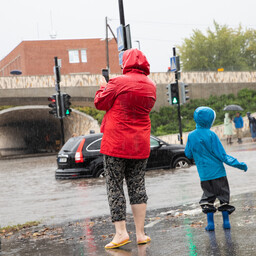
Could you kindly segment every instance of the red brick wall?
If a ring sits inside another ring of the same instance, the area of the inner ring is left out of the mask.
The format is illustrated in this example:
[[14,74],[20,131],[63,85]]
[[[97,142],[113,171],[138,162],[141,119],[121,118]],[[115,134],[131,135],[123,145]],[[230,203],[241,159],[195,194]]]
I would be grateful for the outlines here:
[[10,71],[13,70],[25,70],[25,62],[23,46],[24,45],[22,41],[13,51],[12,51],[3,59],[0,62],[0,76],[10,76]]
[[[56,40],[34,41],[24,41],[20,44],[9,54],[2,60],[0,62],[0,76],[6,76],[10,75],[10,70],[15,69],[19,69],[22,71],[22,75],[26,76],[37,75],[49,75],[53,74],[54,58],[56,56],[62,60],[61,74],[80,73],[84,73],[97,74],[101,73],[101,69],[106,67],[106,59],[105,40],[95,39],[76,39],[74,40]],[[109,41],[109,53],[111,73],[121,73],[118,58],[118,54],[116,42],[113,39]],[[80,49],[86,49],[87,55],[87,63],[81,63],[81,54],[80,57],[80,63],[69,63],[69,57],[68,50],[77,50],[81,53]],[[13,59],[20,55],[20,57],[18,61],[11,63]],[[9,63],[9,64],[4,70],[4,74],[1,69]]]

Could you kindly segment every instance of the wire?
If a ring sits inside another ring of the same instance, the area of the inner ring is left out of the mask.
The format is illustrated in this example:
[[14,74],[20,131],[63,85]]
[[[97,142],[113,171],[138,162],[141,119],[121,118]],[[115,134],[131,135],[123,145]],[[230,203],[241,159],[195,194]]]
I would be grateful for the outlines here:
[[[129,20],[129,21],[134,23],[155,24],[170,25],[187,26],[195,26],[208,27],[212,25],[213,24],[200,24],[184,23],[167,22],[161,21],[155,21],[139,20]],[[243,26],[247,27],[256,27],[256,25],[250,24],[248,24]],[[235,27],[239,26],[239,24],[224,24],[230,26]],[[110,20],[116,21],[119,19],[113,18]]]

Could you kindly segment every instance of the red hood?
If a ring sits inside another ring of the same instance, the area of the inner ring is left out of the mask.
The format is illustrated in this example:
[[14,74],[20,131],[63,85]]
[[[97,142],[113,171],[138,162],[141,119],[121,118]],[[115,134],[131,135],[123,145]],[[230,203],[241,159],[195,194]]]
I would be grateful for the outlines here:
[[146,57],[140,50],[136,49],[128,49],[130,50],[126,50],[123,55],[123,74],[127,73],[133,70],[137,70],[140,72],[146,74],[144,75],[149,75],[150,73],[150,65],[148,62]]

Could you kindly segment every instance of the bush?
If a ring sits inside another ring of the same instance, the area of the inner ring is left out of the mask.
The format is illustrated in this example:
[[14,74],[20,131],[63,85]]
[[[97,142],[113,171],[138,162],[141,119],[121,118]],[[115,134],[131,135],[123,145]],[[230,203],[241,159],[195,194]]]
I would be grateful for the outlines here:
[[[195,129],[195,123],[193,119],[193,114],[195,109],[200,106],[207,106],[212,108],[216,113],[216,119],[214,124],[217,125],[223,124],[225,112],[223,109],[226,105],[236,104],[241,106],[245,110],[241,112],[242,116],[246,116],[246,112],[256,112],[256,91],[247,88],[239,91],[237,97],[233,94],[217,96],[212,96],[208,99],[200,99],[190,100],[190,102],[186,104],[181,106],[182,128],[185,133],[194,129]],[[151,133],[157,136],[177,133],[179,132],[179,128],[177,110],[177,106],[169,106],[160,108],[159,112],[153,110],[150,114],[151,122]],[[229,114],[233,115],[236,113],[232,112]]]
[[100,125],[102,121],[105,114],[105,111],[101,111],[91,107],[87,107],[75,106],[71,106],[75,109],[79,111],[87,114],[91,116],[98,121],[98,122]]

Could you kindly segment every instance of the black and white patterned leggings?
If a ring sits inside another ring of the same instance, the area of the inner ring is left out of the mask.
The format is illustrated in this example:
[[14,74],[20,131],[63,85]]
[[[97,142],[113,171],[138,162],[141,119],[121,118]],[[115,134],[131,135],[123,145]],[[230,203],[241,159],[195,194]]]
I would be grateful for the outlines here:
[[128,159],[120,158],[104,155],[104,170],[106,179],[106,183],[108,199],[112,220],[112,222],[126,220],[126,201],[123,188],[123,181],[125,177],[128,190],[129,200],[130,198],[130,204],[140,204],[147,203],[148,198],[146,192],[144,175],[145,177],[145,170],[147,162],[147,159]]

